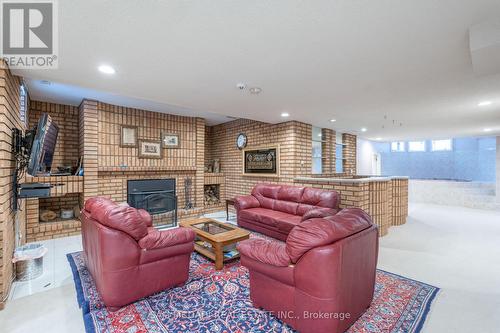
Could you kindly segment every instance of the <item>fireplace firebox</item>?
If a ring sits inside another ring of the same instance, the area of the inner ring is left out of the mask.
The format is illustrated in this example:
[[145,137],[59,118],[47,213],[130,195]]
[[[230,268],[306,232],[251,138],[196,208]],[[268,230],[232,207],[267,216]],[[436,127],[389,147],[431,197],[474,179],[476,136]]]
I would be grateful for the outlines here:
[[166,224],[174,226],[177,226],[177,207],[176,184],[176,179],[142,179],[140,180],[128,180],[127,187],[127,201],[130,206],[140,209],[144,209],[153,215],[153,220],[155,220],[155,215],[168,215],[165,213],[171,213],[172,222]]

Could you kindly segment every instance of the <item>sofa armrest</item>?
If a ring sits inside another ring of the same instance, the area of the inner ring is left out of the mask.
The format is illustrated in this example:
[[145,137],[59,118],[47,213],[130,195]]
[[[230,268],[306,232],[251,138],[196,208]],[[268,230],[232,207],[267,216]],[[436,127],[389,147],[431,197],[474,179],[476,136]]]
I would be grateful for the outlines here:
[[237,248],[240,253],[240,255],[248,257],[256,261],[266,264],[279,267],[286,267],[291,263],[290,258],[287,253],[285,249],[285,244],[280,242],[273,242],[261,239],[254,238],[238,243]]
[[195,235],[194,231],[188,228],[179,228],[171,230],[163,231],[155,230],[150,230],[146,236],[139,240],[139,246],[143,249],[149,250],[163,248],[186,243],[190,243],[194,241]]
[[236,210],[237,211],[238,211],[251,208],[256,208],[260,207],[260,203],[254,196],[250,195],[246,195],[244,196],[239,196],[234,199],[234,206]]

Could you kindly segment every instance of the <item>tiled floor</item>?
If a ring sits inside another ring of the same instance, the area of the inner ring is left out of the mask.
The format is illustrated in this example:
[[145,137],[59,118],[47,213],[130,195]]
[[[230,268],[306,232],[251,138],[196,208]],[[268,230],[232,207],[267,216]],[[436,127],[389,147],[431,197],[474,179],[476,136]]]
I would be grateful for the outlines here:
[[[497,333],[500,326],[500,265],[500,212],[425,204],[411,204],[407,225],[391,228],[388,235],[380,239],[380,247],[378,267],[382,269],[432,284],[441,288],[421,333],[468,333],[472,332]],[[79,236],[69,238],[45,242],[49,248],[44,275],[30,283],[16,284],[5,310],[0,311],[0,333],[65,332],[84,332],[81,310],[77,306],[75,289],[72,280],[71,272],[65,256],[66,253],[81,250],[81,242]],[[225,221],[225,211],[208,215],[213,218]],[[234,214],[230,222],[234,222]]]
[[73,285],[73,279],[71,269],[66,258],[66,254],[82,250],[81,236],[73,236],[39,242],[43,244],[48,250],[44,258],[44,271],[41,277],[25,282],[14,282],[9,298],[11,300],[20,298],[66,285]]
[[[49,250],[44,258],[44,272],[42,276],[31,281],[23,282],[14,282],[11,292],[9,296],[9,300],[17,299],[55,288],[67,285],[73,285],[73,278],[71,269],[66,258],[66,254],[82,250],[81,236],[68,237],[38,242],[45,246]],[[226,217],[225,212],[216,212],[205,216],[224,222],[228,222],[236,224],[235,215],[230,213],[230,220],[226,221]]]

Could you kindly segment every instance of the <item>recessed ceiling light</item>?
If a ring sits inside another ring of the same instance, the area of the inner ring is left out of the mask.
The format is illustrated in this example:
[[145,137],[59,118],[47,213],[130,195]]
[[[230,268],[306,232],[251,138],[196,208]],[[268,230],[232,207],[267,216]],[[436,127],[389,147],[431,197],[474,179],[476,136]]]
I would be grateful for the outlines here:
[[115,74],[115,72],[116,72],[114,68],[108,65],[100,65],[98,68],[99,71],[106,74]]
[[490,128],[486,128],[482,131],[486,132],[490,132],[493,130]]
[[488,106],[492,104],[492,102],[490,101],[483,101],[479,103],[478,104],[479,107]]
[[51,82],[47,80],[41,80],[40,83],[44,85],[51,85]]
[[374,139],[378,141],[382,140],[382,138],[378,137]]
[[282,112],[281,115],[281,117],[285,117],[285,118],[290,116],[290,114],[286,112]]
[[336,119],[330,119],[330,122],[336,122]]
[[367,130],[368,129],[364,127],[362,128],[361,129],[362,132],[366,132]]
[[252,94],[258,94],[262,92],[262,88],[258,87],[251,87],[250,89],[249,87],[249,92]]

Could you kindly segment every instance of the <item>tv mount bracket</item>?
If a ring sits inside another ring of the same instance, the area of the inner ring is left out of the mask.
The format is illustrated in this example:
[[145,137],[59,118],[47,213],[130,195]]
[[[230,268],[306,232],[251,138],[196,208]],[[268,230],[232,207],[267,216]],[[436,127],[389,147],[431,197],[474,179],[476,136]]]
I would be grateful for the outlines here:
[[12,150],[15,160],[15,167],[12,178],[13,190],[13,198],[12,207],[13,211],[18,211],[18,198],[34,198],[49,197],[51,185],[42,183],[19,184],[23,177],[24,177],[30,156],[29,156],[35,135],[36,129],[27,130],[25,134],[23,135],[22,131],[17,128],[12,128]]

